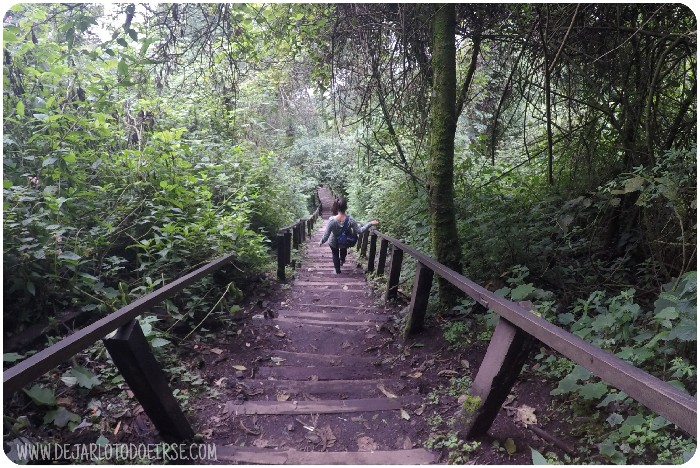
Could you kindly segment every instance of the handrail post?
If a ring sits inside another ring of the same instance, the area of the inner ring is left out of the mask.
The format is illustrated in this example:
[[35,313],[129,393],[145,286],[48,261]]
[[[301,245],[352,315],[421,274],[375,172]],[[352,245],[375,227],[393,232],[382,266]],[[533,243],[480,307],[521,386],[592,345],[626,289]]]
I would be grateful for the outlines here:
[[[516,381],[533,348],[534,339],[528,334],[501,317],[498,321],[484,357],[473,383],[470,393],[479,399],[476,409],[472,413],[467,415],[466,435],[470,438],[477,437],[484,434],[488,431]],[[531,309],[532,303],[520,303]]]
[[286,255],[284,243],[285,239],[284,233],[278,231],[277,238],[277,278],[283,281],[285,280],[285,273]]
[[376,246],[377,246],[377,236],[373,231],[370,236],[370,245],[368,261],[367,272],[371,273],[374,272],[375,268]]
[[291,264],[291,249],[293,240],[292,239],[292,234],[291,229],[286,229],[284,235],[285,239],[284,243],[285,259],[285,264],[287,265]]
[[381,240],[380,247],[378,263],[376,271],[378,275],[383,275],[384,273],[386,262],[388,248],[389,242],[387,239],[382,238]]
[[417,264],[410,304],[409,306],[407,320],[403,334],[404,339],[413,334],[417,333],[423,329],[425,316],[427,309],[434,274],[433,270],[419,262]]
[[294,224],[291,229],[292,229],[292,248],[296,251],[299,247],[300,241],[299,236],[298,225]]
[[168,384],[165,374],[153,355],[149,345],[138,322],[133,320],[119,328],[113,337],[102,340],[111,358],[136,398],[159,432],[164,441],[171,443],[191,440],[195,434],[181,409]]
[[398,287],[403,257],[403,251],[395,246],[393,246],[392,251],[391,263],[385,299],[388,300],[397,298],[398,291]]
[[369,235],[369,230],[368,232],[367,230],[362,233],[361,238],[361,244],[360,257],[365,258],[367,253],[367,247]]
[[299,220],[300,241],[303,242],[306,240],[306,234],[305,221],[303,218]]

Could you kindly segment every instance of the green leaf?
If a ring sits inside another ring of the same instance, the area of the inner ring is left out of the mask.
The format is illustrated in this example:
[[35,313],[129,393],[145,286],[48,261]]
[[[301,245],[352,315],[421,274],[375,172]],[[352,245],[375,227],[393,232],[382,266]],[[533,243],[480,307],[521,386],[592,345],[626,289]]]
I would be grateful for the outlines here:
[[504,447],[509,455],[512,455],[516,453],[517,449],[516,445],[513,439],[511,438],[507,438],[504,444]]
[[56,401],[53,390],[42,386],[36,383],[30,390],[24,389],[23,390],[37,405],[52,406],[56,406]]
[[78,385],[86,389],[90,389],[100,384],[101,382],[98,377],[89,370],[85,368],[80,366],[74,365],[71,370],[72,375],[76,377],[76,381]]
[[600,398],[608,392],[608,386],[603,383],[590,383],[582,386],[578,391],[579,395],[583,396],[585,399],[589,400],[596,399]]
[[25,112],[25,107],[22,101],[18,101],[16,105],[16,111],[19,116],[24,116]]
[[124,47],[128,47],[128,44],[125,39],[120,37],[116,41],[118,44],[123,46]]
[[127,77],[129,73],[129,69],[127,63],[123,60],[125,59],[121,59],[118,63],[117,69],[118,71],[118,75],[125,77]]
[[667,328],[671,328],[673,326],[671,321],[676,319],[680,316],[676,307],[670,306],[671,307],[666,307],[656,314],[655,315],[655,319],[663,326]]
[[3,180],[3,187],[4,189],[8,189],[12,187],[13,185],[12,181],[8,180]]
[[6,42],[15,42],[19,41],[18,37],[7,29],[7,27],[6,26],[3,30],[3,41]]
[[157,348],[165,346],[171,344],[171,342],[165,339],[157,337],[158,338],[154,338],[151,342],[151,346],[155,348]]
[[514,301],[519,301],[524,300],[531,296],[535,291],[535,287],[531,284],[524,284],[518,286],[511,291],[511,299]]
[[624,425],[629,426],[641,426],[645,423],[645,418],[639,413],[636,414],[631,416],[630,416],[625,420]]
[[61,253],[58,257],[60,259],[64,259],[73,261],[77,261],[81,259],[82,257],[71,251],[66,251]]
[[33,296],[36,296],[36,291],[33,282],[29,281],[27,281],[26,284],[26,288],[29,293]]
[[109,439],[105,437],[102,435],[100,435],[96,441],[95,444],[97,444],[99,446],[105,446],[110,443]]
[[12,352],[13,353],[4,353],[3,356],[3,362],[7,362],[12,363],[22,359],[25,357],[24,355]]
[[545,457],[538,451],[532,448],[531,447],[532,464],[535,465],[548,465],[549,463]]
[[135,41],[138,41],[138,36],[137,32],[133,29],[128,29],[127,32],[131,39]]
[[229,308],[231,314],[235,314],[239,312],[241,309],[242,308],[238,305],[233,305]]
[[624,421],[624,417],[617,413],[612,413],[606,420],[610,426],[615,426],[620,424]]
[[68,423],[72,422],[79,423],[82,419],[76,414],[71,412],[63,407],[56,408],[58,409],[47,412],[44,417],[44,424],[52,423],[58,427],[64,428]]
[[650,428],[650,429],[655,431],[667,426],[671,424],[668,420],[661,416],[657,416],[652,422]]

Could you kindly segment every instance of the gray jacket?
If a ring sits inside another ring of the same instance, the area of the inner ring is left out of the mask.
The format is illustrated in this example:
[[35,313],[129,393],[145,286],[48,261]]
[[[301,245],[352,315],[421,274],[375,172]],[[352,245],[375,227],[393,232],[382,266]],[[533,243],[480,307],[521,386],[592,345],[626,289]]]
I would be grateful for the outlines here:
[[[319,244],[320,246],[330,238],[329,245],[333,248],[337,248],[336,236],[340,234],[343,225],[335,219],[335,216],[330,216],[324,235]],[[365,225],[360,227],[356,221],[351,216],[346,214],[348,221],[348,227],[359,236],[363,232],[373,224],[370,222]]]

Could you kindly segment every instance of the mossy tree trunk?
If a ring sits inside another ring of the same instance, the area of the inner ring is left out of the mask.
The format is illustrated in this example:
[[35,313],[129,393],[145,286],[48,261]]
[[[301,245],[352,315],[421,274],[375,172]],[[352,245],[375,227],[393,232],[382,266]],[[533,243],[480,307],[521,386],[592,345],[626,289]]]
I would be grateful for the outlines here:
[[[461,250],[458,237],[454,204],[454,143],[457,119],[456,106],[456,49],[455,42],[456,16],[454,4],[436,5],[437,10],[432,21],[432,53],[433,85],[430,115],[430,158],[428,184],[431,220],[433,250],[438,261],[461,273]],[[455,304],[459,292],[447,282],[439,278],[439,291],[441,304],[448,307]]]

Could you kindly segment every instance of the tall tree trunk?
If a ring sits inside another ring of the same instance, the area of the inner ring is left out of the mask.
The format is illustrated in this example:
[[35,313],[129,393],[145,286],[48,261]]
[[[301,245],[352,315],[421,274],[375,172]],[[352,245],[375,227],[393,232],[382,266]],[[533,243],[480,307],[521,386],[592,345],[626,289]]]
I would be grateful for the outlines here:
[[[458,238],[454,204],[454,143],[457,119],[456,108],[456,51],[455,40],[456,18],[454,4],[439,5],[432,23],[432,42],[433,96],[430,111],[430,139],[431,151],[428,186],[432,231],[432,240],[433,250],[438,261],[461,273],[461,251]],[[447,282],[439,278],[440,302],[445,306],[453,306],[458,296],[458,291]]]

